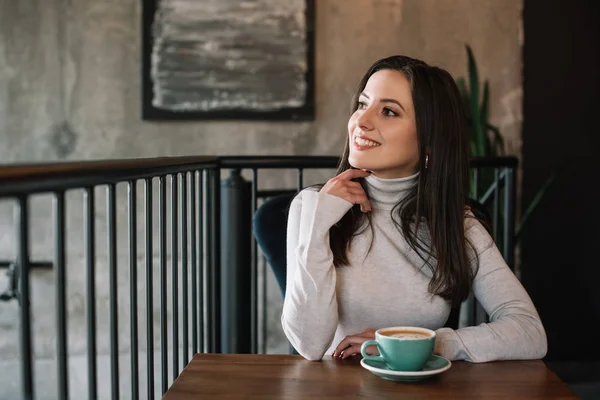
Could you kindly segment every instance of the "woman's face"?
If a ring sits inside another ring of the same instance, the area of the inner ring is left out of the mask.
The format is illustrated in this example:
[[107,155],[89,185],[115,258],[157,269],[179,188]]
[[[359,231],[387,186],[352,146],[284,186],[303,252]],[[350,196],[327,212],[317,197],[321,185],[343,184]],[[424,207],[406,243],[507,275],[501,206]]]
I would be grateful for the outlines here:
[[417,172],[419,163],[419,151],[417,137],[415,116],[410,85],[403,73],[395,70],[380,70],[370,77],[358,100],[358,109],[353,113],[348,122],[349,142],[349,162],[352,167],[370,170],[376,176],[383,178],[397,178],[409,176]]

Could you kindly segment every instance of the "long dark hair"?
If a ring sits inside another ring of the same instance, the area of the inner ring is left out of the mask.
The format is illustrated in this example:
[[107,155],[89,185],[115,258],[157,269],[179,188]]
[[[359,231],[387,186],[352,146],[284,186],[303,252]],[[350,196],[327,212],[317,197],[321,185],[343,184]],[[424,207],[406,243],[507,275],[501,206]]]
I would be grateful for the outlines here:
[[[467,246],[472,246],[466,238],[464,224],[469,188],[467,122],[459,90],[452,76],[445,70],[405,56],[393,56],[376,61],[361,80],[353,100],[352,113],[358,109],[358,98],[372,75],[381,70],[394,70],[402,72],[410,83],[415,113],[419,152],[420,156],[418,181],[411,193],[392,209],[391,217],[410,245],[420,256],[433,273],[429,286],[430,293],[438,295],[455,305],[468,298],[477,268],[471,268]],[[355,205],[330,231],[330,243],[336,266],[348,265],[347,251],[351,245],[352,237],[362,232],[366,216],[360,212],[360,205]],[[338,174],[352,167],[349,163],[349,144],[347,139],[338,169]],[[358,179],[360,183],[369,195],[364,179]],[[429,158],[425,167],[426,154]]]

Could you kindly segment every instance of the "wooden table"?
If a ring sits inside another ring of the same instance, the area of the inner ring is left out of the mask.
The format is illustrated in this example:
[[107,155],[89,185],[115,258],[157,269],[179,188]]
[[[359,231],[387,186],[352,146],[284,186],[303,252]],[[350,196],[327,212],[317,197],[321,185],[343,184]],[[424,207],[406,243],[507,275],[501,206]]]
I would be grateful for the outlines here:
[[361,397],[377,399],[455,399],[533,399],[578,399],[571,390],[541,361],[514,361],[474,364],[463,362],[454,362],[449,370],[436,377],[416,383],[401,383],[388,381],[374,375],[360,366],[359,360],[325,360],[317,362],[308,361],[297,355],[243,355],[197,354],[183,371],[164,396],[164,400],[199,399],[337,399]]

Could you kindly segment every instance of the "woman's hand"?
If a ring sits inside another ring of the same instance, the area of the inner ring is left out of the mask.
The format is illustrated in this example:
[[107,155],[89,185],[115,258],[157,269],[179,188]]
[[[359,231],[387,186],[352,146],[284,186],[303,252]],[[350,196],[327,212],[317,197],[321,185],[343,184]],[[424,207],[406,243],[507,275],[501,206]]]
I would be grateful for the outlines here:
[[[366,341],[375,339],[375,330],[369,328],[359,334],[347,336],[339,343],[332,355],[334,359],[345,359],[360,354],[362,344]],[[366,350],[368,355],[378,355],[379,353],[376,346],[368,346]]]
[[366,194],[359,182],[352,181],[352,179],[359,178],[363,178],[369,176],[371,172],[357,169],[349,169],[329,180],[320,191],[331,195],[339,197],[353,204],[359,204],[362,212],[366,212],[371,211],[371,206]]

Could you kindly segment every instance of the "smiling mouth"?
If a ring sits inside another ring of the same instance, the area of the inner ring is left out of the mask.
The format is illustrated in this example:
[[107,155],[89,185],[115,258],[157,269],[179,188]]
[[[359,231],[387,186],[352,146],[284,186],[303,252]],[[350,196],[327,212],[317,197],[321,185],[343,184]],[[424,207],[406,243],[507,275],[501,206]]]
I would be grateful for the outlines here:
[[375,142],[367,139],[356,136],[354,138],[354,143],[361,147],[375,147],[380,146],[380,143]]

